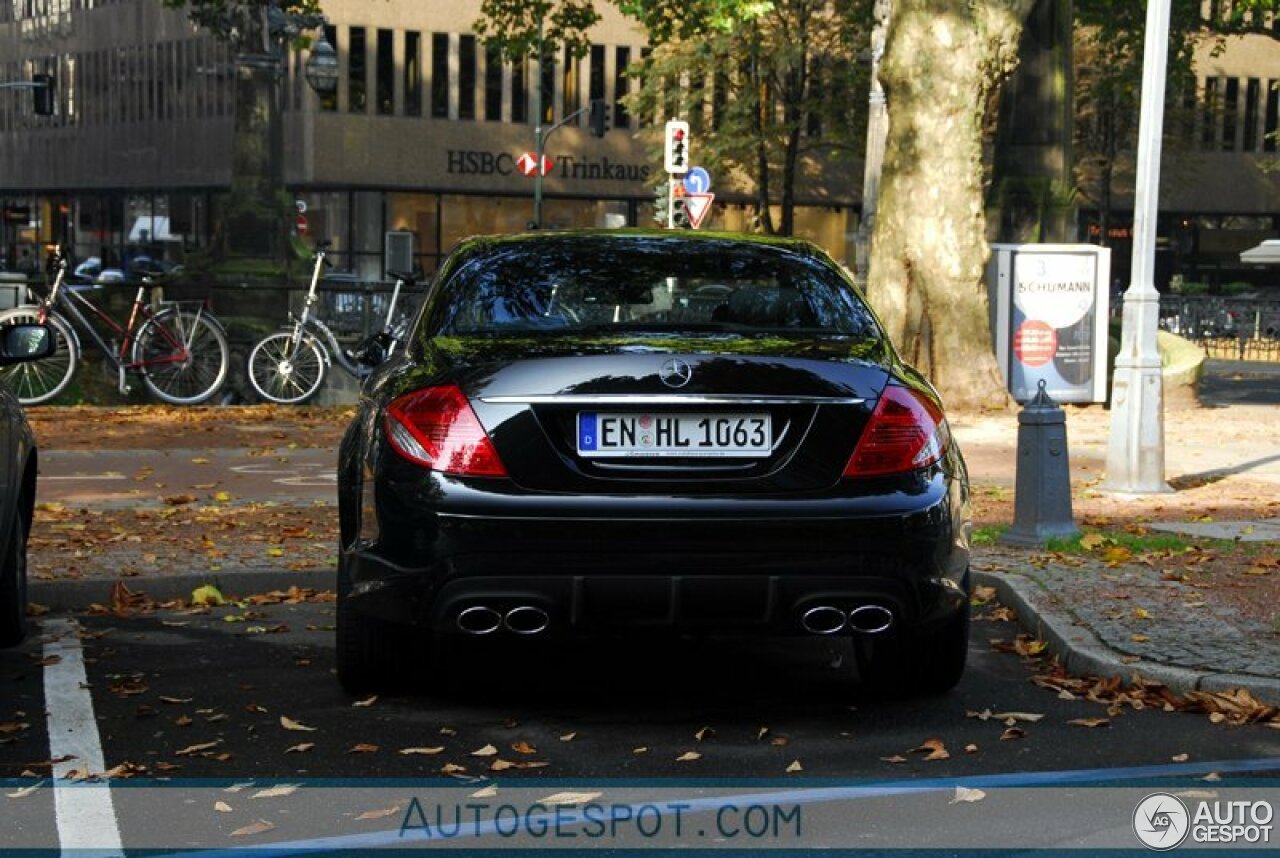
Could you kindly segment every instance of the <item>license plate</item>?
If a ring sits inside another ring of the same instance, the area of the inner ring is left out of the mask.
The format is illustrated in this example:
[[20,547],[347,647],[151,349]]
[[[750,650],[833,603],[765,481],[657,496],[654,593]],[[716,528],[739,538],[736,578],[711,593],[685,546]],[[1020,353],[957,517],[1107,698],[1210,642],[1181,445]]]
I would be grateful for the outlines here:
[[586,457],[763,457],[769,454],[772,444],[770,416],[766,413],[707,414],[619,413],[579,412],[577,424],[577,446],[579,454]]

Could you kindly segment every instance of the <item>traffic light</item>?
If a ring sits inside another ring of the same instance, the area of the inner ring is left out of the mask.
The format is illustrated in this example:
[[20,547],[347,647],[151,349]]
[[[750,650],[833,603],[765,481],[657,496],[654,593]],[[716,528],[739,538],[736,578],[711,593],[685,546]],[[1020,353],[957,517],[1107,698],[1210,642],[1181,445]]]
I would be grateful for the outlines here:
[[688,141],[689,133],[689,125],[686,121],[673,120],[666,123],[665,130],[664,165],[666,172],[673,174],[683,174],[688,172],[689,166]]
[[602,99],[593,99],[590,104],[589,125],[592,136],[603,138],[609,129],[610,123],[610,106]]
[[686,198],[679,196],[672,199],[672,227],[678,229],[688,229],[692,228],[691,221],[687,208]]
[[37,85],[33,88],[33,100],[34,114],[42,116],[54,116],[54,79],[52,75],[46,74],[35,74],[32,78],[32,83]]

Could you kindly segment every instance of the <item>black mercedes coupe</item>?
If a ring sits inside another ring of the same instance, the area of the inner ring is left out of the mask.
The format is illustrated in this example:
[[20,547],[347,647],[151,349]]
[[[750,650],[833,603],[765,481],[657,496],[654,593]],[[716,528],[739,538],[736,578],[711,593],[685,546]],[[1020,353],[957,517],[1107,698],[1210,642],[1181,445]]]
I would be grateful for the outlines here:
[[969,489],[965,466],[932,386],[902,361],[848,275],[821,250],[803,241],[689,232],[609,230],[478,238],[460,244],[443,263],[420,307],[406,346],[369,378],[339,454],[340,549],[336,637],[338,678],[348,692],[363,693],[399,682],[420,651],[447,636],[524,638],[647,632],[849,636],[862,685],[879,692],[941,693],[958,683],[964,669],[969,628]]

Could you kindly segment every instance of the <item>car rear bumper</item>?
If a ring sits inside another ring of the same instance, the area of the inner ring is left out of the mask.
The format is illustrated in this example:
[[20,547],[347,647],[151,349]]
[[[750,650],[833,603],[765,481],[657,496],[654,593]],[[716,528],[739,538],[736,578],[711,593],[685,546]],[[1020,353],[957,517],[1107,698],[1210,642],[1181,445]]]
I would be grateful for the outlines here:
[[887,515],[883,496],[873,506],[863,497],[828,497],[794,500],[588,498],[504,495],[499,504],[475,489],[452,483],[430,504],[420,503],[419,486],[377,488],[378,527],[343,553],[343,573],[350,583],[345,597],[353,608],[384,620],[428,627],[440,633],[461,633],[459,616],[477,606],[503,618],[516,608],[531,607],[546,615],[546,633],[623,630],[741,631],[764,634],[804,633],[803,616],[813,607],[833,607],[845,613],[869,604],[892,611],[894,629],[919,629],[943,622],[965,607],[968,563],[967,528],[959,483],[938,472],[920,484],[920,492],[900,496]]

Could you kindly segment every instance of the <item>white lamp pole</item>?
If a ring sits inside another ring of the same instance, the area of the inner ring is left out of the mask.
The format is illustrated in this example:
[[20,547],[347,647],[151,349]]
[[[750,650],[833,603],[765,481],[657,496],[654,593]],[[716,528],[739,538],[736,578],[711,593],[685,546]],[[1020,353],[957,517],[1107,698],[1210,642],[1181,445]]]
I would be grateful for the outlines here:
[[1155,245],[1157,226],[1161,145],[1171,0],[1148,0],[1136,175],[1132,269],[1132,281],[1124,296],[1122,340],[1113,378],[1111,420],[1104,490],[1122,493],[1158,493],[1171,491],[1164,478],[1163,396],[1161,363],[1156,342],[1160,299],[1154,284]]

